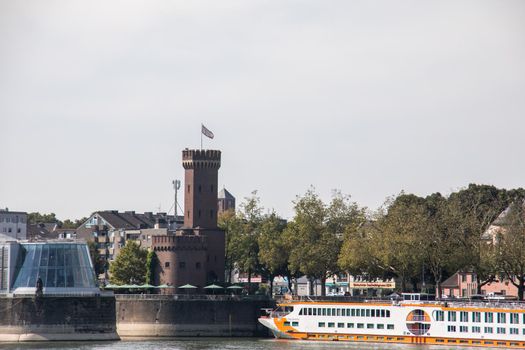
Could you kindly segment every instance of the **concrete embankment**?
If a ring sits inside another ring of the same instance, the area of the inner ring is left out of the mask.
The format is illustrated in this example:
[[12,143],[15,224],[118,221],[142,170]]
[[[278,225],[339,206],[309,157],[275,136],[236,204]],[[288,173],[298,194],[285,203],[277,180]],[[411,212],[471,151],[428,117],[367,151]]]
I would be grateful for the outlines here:
[[117,331],[121,338],[144,337],[190,337],[195,336],[218,337],[245,337],[268,336],[267,329],[256,320],[261,314],[261,308],[272,308],[276,304],[270,300],[220,296],[210,296],[194,297],[175,295],[116,295]]
[[67,340],[115,340],[119,338],[116,332],[115,305],[115,299],[113,295],[106,296],[44,296],[37,298],[33,296],[0,296],[0,341],[9,342],[54,340],[52,341]]

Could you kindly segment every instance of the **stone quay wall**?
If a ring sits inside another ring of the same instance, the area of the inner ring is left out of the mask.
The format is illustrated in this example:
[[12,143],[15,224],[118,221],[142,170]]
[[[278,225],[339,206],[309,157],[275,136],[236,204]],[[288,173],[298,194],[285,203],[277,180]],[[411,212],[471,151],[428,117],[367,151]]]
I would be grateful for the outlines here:
[[252,299],[239,297],[217,296],[149,295],[116,295],[117,325],[117,332],[121,338],[146,337],[191,337],[195,336],[218,337],[255,337],[268,336],[268,330],[257,321],[262,314],[262,308],[271,308],[275,307],[275,302],[267,299]]
[[0,296],[0,341],[6,342],[60,340],[118,340],[119,338],[116,332],[115,305],[115,299],[113,295],[103,296],[44,296],[37,298],[30,296]]

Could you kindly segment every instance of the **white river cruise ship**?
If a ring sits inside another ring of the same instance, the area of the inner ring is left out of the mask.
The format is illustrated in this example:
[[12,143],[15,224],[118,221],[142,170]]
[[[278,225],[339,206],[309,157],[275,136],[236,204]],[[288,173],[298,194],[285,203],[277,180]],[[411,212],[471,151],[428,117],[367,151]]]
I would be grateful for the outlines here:
[[404,293],[401,301],[361,301],[357,302],[347,301],[289,301],[281,303],[277,309],[269,312],[269,315],[258,319],[262,324],[271,330],[275,337],[288,339],[402,343],[444,345],[458,345],[488,347],[525,348],[525,303],[501,301],[480,302],[446,301],[423,301],[424,295],[415,293]]

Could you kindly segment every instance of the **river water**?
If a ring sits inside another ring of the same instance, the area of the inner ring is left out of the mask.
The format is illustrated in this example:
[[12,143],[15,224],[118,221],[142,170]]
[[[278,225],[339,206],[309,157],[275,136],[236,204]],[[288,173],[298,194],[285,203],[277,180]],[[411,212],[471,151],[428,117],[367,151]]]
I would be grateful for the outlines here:
[[359,343],[347,342],[325,342],[267,339],[243,338],[179,338],[175,339],[141,340],[127,341],[105,342],[51,342],[1,344],[0,349],[18,349],[22,350],[29,349],[63,350],[68,349],[91,350],[194,350],[314,350],[326,349],[335,350],[349,349],[350,350],[424,350],[477,349],[475,348],[444,346],[428,346],[418,345],[396,344]]

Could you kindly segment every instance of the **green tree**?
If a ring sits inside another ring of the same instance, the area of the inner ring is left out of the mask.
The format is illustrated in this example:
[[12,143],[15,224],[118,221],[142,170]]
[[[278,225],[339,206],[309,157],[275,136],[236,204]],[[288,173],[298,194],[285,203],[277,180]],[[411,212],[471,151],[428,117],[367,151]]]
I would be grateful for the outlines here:
[[258,244],[259,248],[258,257],[261,271],[266,278],[270,281],[270,293],[273,293],[273,281],[274,277],[280,275],[288,277],[289,287],[291,290],[291,274],[288,268],[288,259],[289,253],[283,237],[283,232],[286,225],[285,221],[278,216],[275,212],[269,214],[264,216],[261,222],[258,238]]
[[88,218],[86,217],[82,217],[84,218],[78,219],[73,221],[69,219],[64,220],[62,223],[61,228],[68,229],[75,229],[82,225]]
[[246,198],[244,202],[240,205],[240,209],[234,215],[230,214],[223,216],[219,223],[221,228],[225,230],[226,234],[226,253],[228,264],[232,267],[238,268],[240,272],[247,273],[249,287],[251,292],[251,278],[254,273],[260,272],[260,266],[258,258],[259,249],[258,242],[258,237],[263,216],[259,198],[256,191],[253,191],[251,196]]
[[450,229],[453,230],[452,234],[459,244],[459,249],[455,250],[455,255],[451,257],[464,269],[473,271],[476,275],[478,288],[478,294],[481,294],[481,288],[486,284],[494,280],[495,276],[493,265],[489,259],[482,259],[487,244],[481,240],[481,234],[486,231],[491,224],[504,209],[514,200],[511,196],[514,193],[519,193],[519,191],[509,192],[503,189],[498,189],[494,186],[470,184],[467,188],[451,194],[448,200],[450,224]]
[[38,212],[33,212],[28,214],[28,223],[32,224],[43,223],[54,223],[61,224],[61,221],[56,218],[56,214],[54,213],[46,214],[42,214]]
[[146,265],[146,284],[153,284],[154,282],[154,278],[155,270],[157,266],[158,263],[158,259],[156,254],[154,250],[150,250],[147,252]]
[[503,228],[498,234],[497,239],[495,244],[497,265],[506,277],[518,290],[518,299],[523,301],[525,288],[525,208],[522,199],[511,204],[505,218],[505,222]]
[[121,250],[114,262],[110,264],[110,282],[116,284],[128,284],[132,283],[139,284],[144,284],[146,277],[146,268],[147,250],[141,248],[138,244],[133,241],[127,241],[126,245]]

